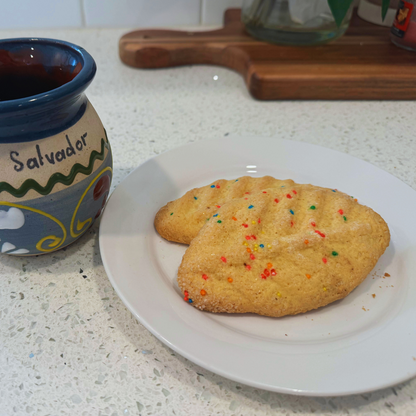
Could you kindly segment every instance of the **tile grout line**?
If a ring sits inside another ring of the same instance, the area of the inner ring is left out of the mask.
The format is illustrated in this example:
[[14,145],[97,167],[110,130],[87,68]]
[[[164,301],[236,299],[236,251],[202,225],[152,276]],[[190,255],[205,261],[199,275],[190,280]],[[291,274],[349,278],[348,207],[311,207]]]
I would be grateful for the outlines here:
[[203,18],[204,2],[207,0],[200,0],[200,17],[199,24],[200,26],[203,25]]
[[81,17],[82,27],[86,28],[87,26],[86,22],[85,7],[84,0],[78,0],[80,1],[81,13]]

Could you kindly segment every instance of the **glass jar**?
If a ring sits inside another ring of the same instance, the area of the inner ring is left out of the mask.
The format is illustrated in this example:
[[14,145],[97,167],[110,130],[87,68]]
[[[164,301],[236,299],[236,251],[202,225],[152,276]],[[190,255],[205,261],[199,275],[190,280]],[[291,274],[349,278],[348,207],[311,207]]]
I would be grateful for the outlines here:
[[323,44],[333,40],[344,34],[348,27],[352,13],[352,4],[340,26],[337,26],[328,4],[327,0],[244,0],[242,12],[242,20],[247,30],[253,37],[273,43],[292,45],[310,45]]
[[416,0],[410,0],[406,1],[400,1],[390,35],[392,42],[398,46],[406,49],[416,51]]

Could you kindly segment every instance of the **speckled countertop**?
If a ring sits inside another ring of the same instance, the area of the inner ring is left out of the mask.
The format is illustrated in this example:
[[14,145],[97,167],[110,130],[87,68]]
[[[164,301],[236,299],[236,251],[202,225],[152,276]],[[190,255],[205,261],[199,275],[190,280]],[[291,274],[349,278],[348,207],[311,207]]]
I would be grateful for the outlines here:
[[[296,413],[304,415],[416,415],[416,379],[375,393],[339,398],[306,398],[267,392],[242,385],[206,371],[174,353],[162,344],[134,319],[115,293],[104,271],[98,247],[98,223],[76,243],[65,250],[36,258],[0,257],[0,415],[170,415],[290,415]],[[257,134],[310,142],[345,152],[370,162],[391,173],[416,189],[415,102],[258,102],[251,99],[240,76],[226,69],[204,66],[142,72],[125,66],[118,60],[117,47],[118,39],[126,30],[96,30],[0,31],[0,38],[26,36],[61,38],[83,46],[92,54],[98,64],[98,73],[87,94],[107,129],[114,156],[114,186],[141,163],[156,154],[189,142],[232,134]]]

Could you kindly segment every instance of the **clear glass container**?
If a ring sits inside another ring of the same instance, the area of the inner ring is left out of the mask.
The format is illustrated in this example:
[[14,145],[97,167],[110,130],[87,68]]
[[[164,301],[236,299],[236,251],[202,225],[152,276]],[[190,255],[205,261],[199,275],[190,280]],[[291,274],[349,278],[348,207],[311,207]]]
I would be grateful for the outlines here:
[[314,45],[327,43],[343,35],[348,28],[352,13],[352,5],[350,8],[340,26],[337,26],[328,4],[327,0],[244,0],[242,12],[242,20],[247,30],[253,37],[273,43],[292,45]]

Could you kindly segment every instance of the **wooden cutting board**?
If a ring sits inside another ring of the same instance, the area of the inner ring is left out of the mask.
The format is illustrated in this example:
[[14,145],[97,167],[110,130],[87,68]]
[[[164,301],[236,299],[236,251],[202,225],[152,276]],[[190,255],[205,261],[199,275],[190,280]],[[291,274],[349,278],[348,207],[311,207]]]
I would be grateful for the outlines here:
[[225,12],[224,21],[224,28],[214,31],[194,32],[163,30],[137,30],[123,36],[119,43],[119,52],[121,60],[128,65],[140,68],[163,68],[183,65],[208,64],[223,66],[237,71],[244,77],[248,88],[253,97],[262,100],[287,99],[328,99],[332,100],[359,99],[405,100],[416,99],[416,53],[404,50],[393,45],[389,38],[389,28],[374,25],[365,22],[354,15],[350,27],[345,35],[331,44],[320,46],[297,47],[291,46],[278,46],[259,41],[249,36],[240,20],[241,13],[240,9],[230,9]]

